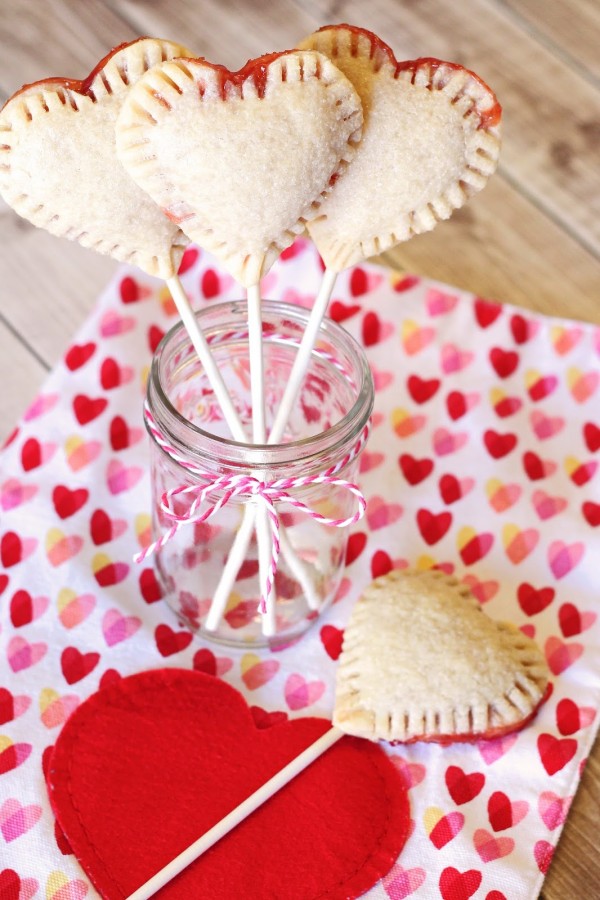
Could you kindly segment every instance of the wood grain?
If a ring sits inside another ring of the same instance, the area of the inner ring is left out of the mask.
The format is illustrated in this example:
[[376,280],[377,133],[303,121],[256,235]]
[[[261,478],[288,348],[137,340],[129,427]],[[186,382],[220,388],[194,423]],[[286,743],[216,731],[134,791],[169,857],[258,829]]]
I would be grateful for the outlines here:
[[[48,373],[47,367],[32,353],[28,347],[8,326],[0,314],[0,383],[3,387],[1,407],[0,445],[8,438],[27,407],[34,399],[38,392],[42,381]],[[0,481],[16,473],[3,472],[0,458]]]
[[600,284],[600,262],[510,184],[501,178],[492,178],[482,193],[454,215],[451,221],[441,224],[433,231],[401,244],[384,255],[385,261],[407,271],[421,273],[464,288],[482,296],[566,318],[578,318],[600,324],[600,305],[597,299],[597,289]]
[[0,215],[0,227],[2,234],[2,252],[0,256],[0,284],[2,288],[2,313],[12,329],[23,337],[30,347],[47,366],[52,366],[61,356],[71,339],[74,332],[83,322],[91,310],[100,291],[116,267],[115,261],[85,249],[75,243],[57,238],[27,223],[3,205]]
[[566,59],[572,67],[581,70],[597,87],[600,83],[600,4],[594,0],[500,0],[501,4],[514,13],[517,25],[527,33],[532,40],[545,42],[550,50]]
[[[403,59],[429,54],[457,61],[477,71],[496,89],[505,111],[504,143],[499,172],[483,193],[436,230],[399,246],[384,257],[387,263],[424,274],[486,296],[548,314],[600,322],[600,192],[598,185],[600,154],[600,6],[596,0],[465,0],[452,4],[442,0],[250,0],[46,0],[6,0],[0,18],[0,100],[25,83],[53,75],[83,78],[111,47],[145,33],[187,43],[193,52],[235,69],[259,54],[290,46],[322,24],[349,21],[378,32]],[[0,384],[11,386],[0,393],[0,440],[11,432],[12,423],[31,401],[48,368],[58,360],[116,266],[113,261],[32,228],[0,203]],[[543,900],[569,900],[578,896],[600,897],[600,859],[595,846],[600,800],[600,748],[598,744],[591,755],[542,892]]]
[[275,3],[253,3],[248,0],[205,0],[201,3],[190,2],[172,3],[157,2],[144,4],[130,0],[109,0],[109,5],[120,13],[138,32],[148,27],[153,35],[186,42],[196,54],[235,70],[241,67],[248,59],[270,52],[294,47],[300,38],[316,28],[319,20],[306,11],[311,4],[297,4],[291,0],[279,0]]
[[116,44],[133,39],[139,35],[101,0],[70,1],[60,0],[8,0],[2,7],[0,19],[0,95],[4,100],[24,84],[52,76],[84,78],[102,57]]

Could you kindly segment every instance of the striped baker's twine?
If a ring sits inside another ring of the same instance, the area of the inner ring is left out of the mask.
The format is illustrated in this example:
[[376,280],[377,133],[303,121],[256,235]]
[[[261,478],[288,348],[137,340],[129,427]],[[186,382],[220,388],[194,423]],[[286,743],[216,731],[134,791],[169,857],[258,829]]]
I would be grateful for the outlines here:
[[[160,507],[166,518],[173,523],[159,538],[135,556],[135,562],[141,562],[168,543],[183,526],[204,522],[216,514],[231,500],[236,497],[249,501],[261,502],[266,510],[272,537],[271,560],[261,588],[260,612],[265,612],[273,589],[280,551],[280,523],[275,504],[285,502],[324,525],[341,528],[352,525],[362,518],[366,509],[366,501],[357,484],[336,477],[337,473],[356,458],[365,446],[369,432],[369,425],[365,426],[358,440],[343,458],[320,474],[264,481],[250,474],[231,474],[218,476],[202,470],[185,458],[166,440],[146,402],[144,409],[145,418],[148,429],[161,448],[176,462],[194,475],[200,483],[171,489],[162,495]],[[357,508],[351,516],[343,519],[324,516],[289,493],[292,490],[314,485],[327,485],[344,489],[356,497]],[[175,498],[186,496],[191,502],[183,513],[177,513],[174,508]],[[218,499],[201,510],[210,494],[218,494]]]

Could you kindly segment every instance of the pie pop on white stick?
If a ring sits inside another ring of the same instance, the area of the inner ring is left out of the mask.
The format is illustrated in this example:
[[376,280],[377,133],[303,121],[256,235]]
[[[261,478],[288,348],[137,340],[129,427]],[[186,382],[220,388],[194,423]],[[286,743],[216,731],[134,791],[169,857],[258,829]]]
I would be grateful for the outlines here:
[[[352,157],[362,122],[361,103],[347,79],[323,55],[310,51],[289,51],[254,59],[237,73],[199,59],[178,59],[156,66],[135,86],[124,105],[116,128],[119,159],[136,180],[191,239],[215,254],[248,292],[254,441],[265,443],[260,279],[316,213],[333,182]],[[266,513],[261,507],[257,531],[262,585],[267,579]],[[222,612],[220,599],[213,601],[209,622],[218,622]],[[274,630],[274,608],[269,609],[264,625],[266,634]],[[238,560],[235,554],[228,571],[233,571]]]
[[10,98],[0,112],[0,191],[8,204],[20,215],[55,235],[76,240],[84,246],[137,266],[149,274],[167,278],[175,275],[188,240],[175,223],[171,223],[122,168],[116,156],[114,127],[124,99],[135,82],[155,63],[186,53],[185,48],[169,41],[143,38],[116,48],[102,59],[85,80],[49,78],[23,87]]
[[498,160],[501,109],[494,94],[474,73],[454,64],[432,59],[398,63],[390,47],[369,31],[344,24],[324,27],[300,43],[300,48],[316,50],[328,56],[353,84],[362,101],[364,118],[362,139],[351,165],[340,175],[317,215],[306,225],[326,264],[322,285],[307,328],[306,341],[299,353],[274,425],[274,432],[281,433],[300,385],[312,348],[307,337],[317,334],[319,320],[324,315],[338,272],[435,226],[463,204],[474,193],[482,189],[495,168]]
[[166,281],[178,311],[209,380],[234,439],[243,442],[247,437],[176,272],[188,240],[176,224],[170,221],[151,198],[130,178],[116,156],[115,122],[127,93],[149,68],[165,60],[190,53],[183,47],[168,41],[144,38],[119,46],[103,58],[84,81],[53,77],[24,87],[7,102],[0,114],[0,192],[19,214],[56,235],[74,239],[85,246],[137,265],[149,274],[162,276]]
[[417,234],[431,230],[483,187],[496,168],[499,154],[501,108],[493,91],[474,73],[456,64],[431,58],[398,62],[391,48],[371,32],[348,25],[326,26],[302,41],[300,47],[316,50],[331,58],[354,85],[361,98],[364,115],[363,137],[351,166],[341,175],[319,213],[307,226],[328,268],[338,271],[384,251]]
[[[284,390],[283,395],[272,426],[269,432],[267,442],[272,445],[280,442],[284,434],[291,411],[300,391],[316,341],[320,325],[325,314],[337,274],[331,270],[325,270],[321,287],[310,314],[309,319]],[[229,556],[213,598],[213,602],[204,626],[209,630],[215,630],[218,626],[239,569],[246,555],[252,535],[255,509],[248,505],[245,510],[243,522],[235,537]],[[304,590],[309,608],[315,610],[319,608],[319,602],[314,592]],[[302,583],[302,567],[291,566],[293,575]],[[285,533],[282,531],[282,550],[286,550]]]
[[[363,136],[351,165],[341,174],[316,216],[306,226],[326,265],[322,286],[313,311],[315,317],[323,316],[338,272],[433,227],[485,186],[488,177],[495,171],[499,154],[501,108],[493,92],[475,74],[455,64],[430,58],[398,63],[391,48],[370,31],[347,25],[325,26],[300,43],[300,48],[316,50],[329,57],[353,84],[363,103]],[[289,391],[297,390],[312,348],[307,344],[297,356],[298,371],[290,377]],[[292,406],[283,400],[274,427],[280,429]],[[316,321],[306,330],[317,334]]]
[[135,265],[147,273],[165,279],[192,342],[204,366],[232,433],[238,441],[245,438],[227,391],[176,273],[188,240],[176,224],[170,221],[151,198],[134,182],[121,165],[116,155],[115,124],[126,94],[148,69],[165,60],[190,53],[184,46],[165,40],[143,38],[113,49],[83,81],[54,77],[25,86],[9,99],[0,112],[0,192],[8,204],[24,218],[55,235],[79,241],[83,246]]
[[[364,117],[362,138],[351,164],[342,171],[315,217],[306,225],[326,264],[322,283],[269,437],[269,443],[279,442],[302,384],[319,329],[335,285],[338,272],[433,227],[483,187],[495,169],[498,157],[501,109],[494,94],[476,75],[455,64],[429,59],[398,63],[390,47],[369,31],[347,25],[326,26],[304,40],[299,47],[324,53],[350,79],[361,99]],[[249,531],[241,529],[231,550],[236,559],[244,559]],[[231,572],[225,571],[222,583],[224,595]]]
[[344,633],[343,646],[337,668],[333,726],[207,832],[129,896],[128,900],[146,900],[161,888],[345,735],[395,743],[433,742],[442,744],[471,743],[498,738],[527,726],[550,693],[548,664],[540,648],[513,624],[495,621],[486,614],[467,586],[440,571],[396,570],[374,580],[356,603]]

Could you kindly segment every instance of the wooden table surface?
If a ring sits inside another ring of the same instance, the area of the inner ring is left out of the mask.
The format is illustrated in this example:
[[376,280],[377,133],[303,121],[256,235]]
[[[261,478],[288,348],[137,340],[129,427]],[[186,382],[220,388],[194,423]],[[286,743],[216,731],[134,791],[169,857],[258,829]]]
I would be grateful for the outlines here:
[[[3,0],[0,18],[0,102],[25,83],[52,75],[82,78],[112,46],[144,34],[178,40],[210,60],[238,69],[247,59],[269,51],[293,47],[299,39],[325,23],[348,22],[371,29],[392,45],[401,60],[428,55],[455,61],[477,71],[495,89],[504,108],[504,140],[499,171],[480,195],[432,233],[415,238],[387,255],[395,265],[458,285],[482,295],[546,313],[600,323],[600,4],[593,0],[384,0],[124,0]],[[90,310],[117,263],[31,227],[0,202],[0,404],[0,440],[7,435]],[[600,897],[600,860],[596,840],[600,817],[600,747],[591,756],[541,895],[548,900]]]

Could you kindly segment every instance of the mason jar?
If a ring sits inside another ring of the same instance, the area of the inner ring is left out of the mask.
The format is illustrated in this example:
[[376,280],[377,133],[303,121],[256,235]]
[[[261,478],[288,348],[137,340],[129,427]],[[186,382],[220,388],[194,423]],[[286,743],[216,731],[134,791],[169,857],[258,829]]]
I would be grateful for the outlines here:
[[[164,336],[155,352],[147,385],[146,424],[150,435],[153,533],[156,543],[153,556],[165,598],[182,622],[205,638],[237,646],[281,645],[297,639],[331,604],[342,578],[349,529],[365,507],[356,482],[360,455],[366,441],[374,393],[370,370],[362,349],[344,329],[327,318],[322,322],[305,376],[279,443],[253,444],[234,440],[202,365],[181,322]],[[246,434],[252,435],[250,353],[245,300],[212,305],[195,314]],[[265,420],[268,433],[274,421],[307,324],[308,312],[299,307],[272,301],[262,301]]]

